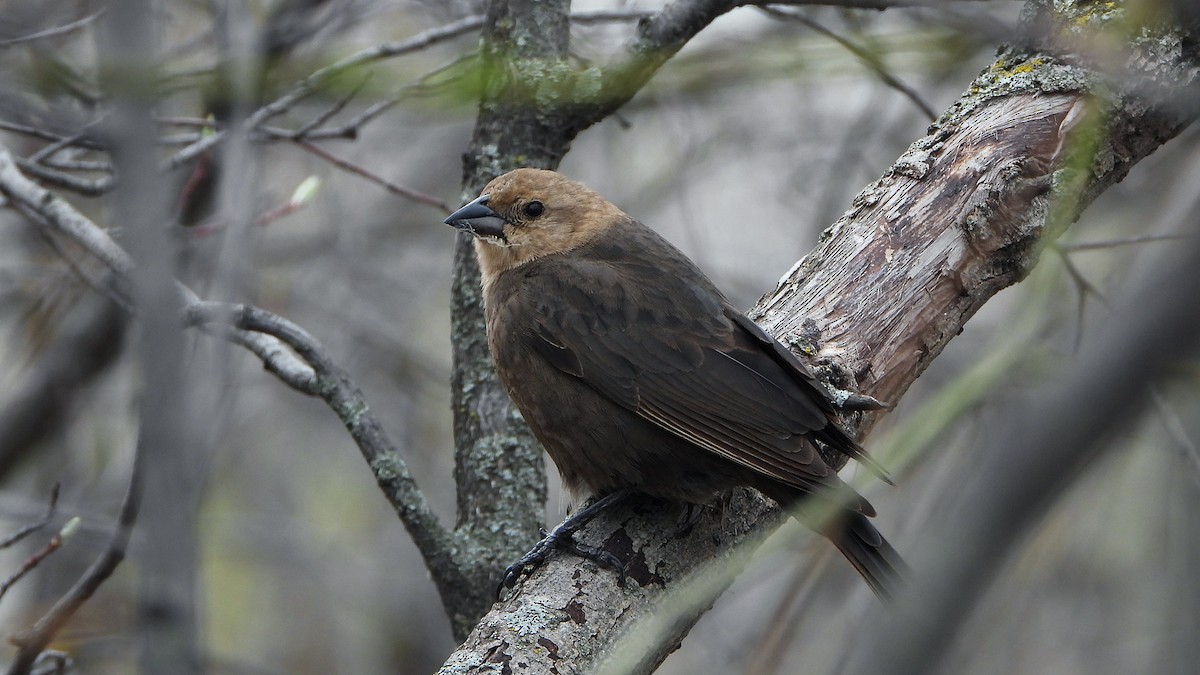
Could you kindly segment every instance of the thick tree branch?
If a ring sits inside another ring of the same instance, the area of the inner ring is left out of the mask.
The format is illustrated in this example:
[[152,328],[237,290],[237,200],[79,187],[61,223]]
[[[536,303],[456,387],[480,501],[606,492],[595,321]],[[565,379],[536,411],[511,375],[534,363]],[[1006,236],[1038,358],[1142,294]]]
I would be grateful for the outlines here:
[[1110,442],[1150,403],[1153,384],[1171,376],[1181,361],[1194,356],[1200,346],[1200,315],[1193,310],[1200,295],[1200,237],[1193,237],[1175,250],[1163,252],[1140,284],[1113,313],[1122,320],[1085,343],[1072,368],[1060,375],[1054,385],[1004,417],[1019,422],[977,452],[971,476],[958,486],[951,498],[957,507],[939,512],[927,528],[914,558],[917,572],[896,606],[870,616],[862,643],[852,654],[846,672],[861,675],[883,672],[900,675],[936,672],[938,662],[953,642],[949,637],[979,599],[1011,549],[1076,475],[1118,444]]

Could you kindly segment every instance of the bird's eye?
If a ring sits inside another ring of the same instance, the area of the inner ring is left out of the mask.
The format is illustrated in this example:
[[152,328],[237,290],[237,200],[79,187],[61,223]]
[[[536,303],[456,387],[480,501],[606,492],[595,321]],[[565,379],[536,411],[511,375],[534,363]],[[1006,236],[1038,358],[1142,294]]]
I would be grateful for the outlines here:
[[535,218],[541,215],[545,209],[543,204],[539,201],[531,201],[525,205],[523,211],[526,216],[530,218]]

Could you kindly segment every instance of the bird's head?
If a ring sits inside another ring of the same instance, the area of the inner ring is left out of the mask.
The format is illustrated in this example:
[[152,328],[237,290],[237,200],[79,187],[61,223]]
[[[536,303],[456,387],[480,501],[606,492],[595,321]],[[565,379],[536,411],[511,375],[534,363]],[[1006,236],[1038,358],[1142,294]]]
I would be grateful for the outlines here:
[[476,236],[476,247],[485,278],[537,258],[578,248],[626,216],[616,207],[588,188],[552,171],[524,168],[512,171],[496,178],[485,187],[480,196],[453,213],[444,222]]

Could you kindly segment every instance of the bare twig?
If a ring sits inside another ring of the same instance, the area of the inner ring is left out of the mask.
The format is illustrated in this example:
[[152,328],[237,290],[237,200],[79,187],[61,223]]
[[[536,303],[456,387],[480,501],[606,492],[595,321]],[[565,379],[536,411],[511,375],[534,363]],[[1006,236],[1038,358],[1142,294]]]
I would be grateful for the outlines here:
[[309,133],[326,122],[342,110],[359,94],[370,78],[369,72],[351,91],[341,98],[332,106],[315,117],[308,123],[298,129],[294,133],[293,138],[297,140],[305,139]]
[[[0,120],[0,130],[6,131],[30,137],[53,142],[60,142],[64,139],[76,137],[78,134],[62,135],[41,128],[8,121]],[[101,145],[92,139],[78,138],[72,145],[94,150],[100,150],[104,149]]]
[[1125,246],[1156,242],[1184,240],[1193,235],[1181,233],[1169,233],[1167,234],[1155,234],[1115,239],[1105,241],[1085,242],[1068,242],[1057,245],[1062,251],[1069,252],[1106,250]]
[[451,210],[444,201],[432,196],[394,183],[375,174],[360,166],[334,155],[314,144],[298,138],[295,142],[298,146],[311,153],[318,156],[345,171],[362,177],[383,187],[392,193],[422,204],[445,211]]
[[767,6],[760,9],[771,16],[801,23],[812,30],[833,40],[855,56],[874,73],[884,84],[900,93],[916,105],[930,121],[937,119],[937,114],[915,89],[906,84],[888,71],[877,54],[866,48],[853,42],[804,15],[792,10]]
[[72,22],[19,37],[0,40],[0,49],[10,47],[29,42],[65,35],[83,29],[103,15],[104,9]]
[[82,195],[89,196],[97,196],[109,192],[115,185],[115,180],[111,175],[93,180],[86,180],[42,165],[18,158],[16,162],[22,170],[39,178],[44,181]]
[[[317,70],[291,88],[287,93],[257,110],[245,123],[248,129],[255,130],[270,119],[286,111],[338,76],[354,68],[370,62],[411,53],[476,30],[483,24],[483,16],[472,16],[421,33],[401,42],[380,45],[364,50]],[[222,141],[225,132],[220,131],[212,135],[205,137],[174,154],[167,162],[168,167],[179,166]]]
[[77,517],[67,522],[42,548],[26,559],[19,569],[11,575],[0,584],[0,599],[29,572],[34,569],[62,546],[65,542],[78,528],[81,519]]
[[1094,296],[1103,304],[1107,305],[1108,301],[1100,290],[1093,284],[1086,277],[1078,268],[1065,250],[1057,245],[1052,245],[1051,249],[1057,254],[1074,285],[1077,293],[1076,322],[1076,334],[1073,347],[1077,351],[1082,344],[1084,336],[1084,322],[1088,296]]
[[25,177],[18,168],[11,153],[6,149],[0,148],[0,191],[11,201],[31,209],[42,217],[60,233],[82,246],[115,272],[127,276],[134,265],[128,254],[99,228],[59,197]]
[[85,136],[84,130],[94,126],[98,120],[85,125],[84,129],[70,136],[64,137],[46,146],[29,157],[28,161],[35,164],[43,161],[64,148],[74,145],[81,141]]
[[0,549],[8,548],[17,543],[29,535],[45,527],[52,519],[57,511],[57,505],[60,493],[60,484],[56,482],[52,488],[48,507],[44,516],[37,522],[24,526],[0,541]]
[[117,525],[104,552],[93,563],[73,586],[31,629],[9,638],[11,642],[18,647],[18,652],[8,671],[9,675],[26,675],[38,657],[75,613],[111,575],[124,558],[138,513],[142,488],[142,473],[143,455],[147,450],[139,443],[135,449],[128,487],[119,513]]
[[[438,90],[445,82],[431,83],[432,79],[478,57],[477,52],[471,51],[425,73],[415,81],[396,90],[390,95],[368,106],[356,116],[341,126],[308,130],[303,136],[305,140],[315,140],[325,138],[340,138],[355,139],[360,128],[400,102],[413,96],[432,93]],[[264,125],[259,131],[272,138],[294,140],[296,132]],[[446,81],[452,81],[453,77]]]
[[1163,395],[1157,386],[1151,389],[1151,399],[1159,418],[1171,439],[1175,442],[1189,467],[1192,469],[1193,477],[1200,481],[1200,450],[1187,432],[1177,411]]
[[58,169],[66,171],[76,171],[99,172],[114,173],[115,169],[111,163],[106,161],[92,160],[74,160],[55,158],[50,158],[41,162],[42,165],[54,169]]

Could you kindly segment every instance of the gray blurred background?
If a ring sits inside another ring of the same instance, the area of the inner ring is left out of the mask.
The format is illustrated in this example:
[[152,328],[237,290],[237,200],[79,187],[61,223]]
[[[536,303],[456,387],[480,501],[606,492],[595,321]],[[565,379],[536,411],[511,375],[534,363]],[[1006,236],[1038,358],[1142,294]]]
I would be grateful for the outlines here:
[[[561,167],[682,247],[744,309],[769,290],[862,189],[924,132],[930,118],[857,55],[810,26],[744,9],[723,18],[675,57],[628,107],[581,136]],[[219,361],[214,412],[189,474],[199,487],[196,536],[198,613],[209,673],[421,673],[434,671],[455,644],[424,565],[341,425],[322,403],[286,389],[246,353],[213,351],[197,333],[188,365],[204,375]],[[1129,419],[1107,460],[1088,469],[1010,559],[996,585],[957,633],[943,673],[1163,673],[1174,645],[1192,638],[1196,624],[1178,621],[1176,598],[1194,586],[1179,546],[1197,540],[1189,521],[1197,502],[1197,369],[1193,363],[1168,385],[1148,416]],[[255,229],[246,287],[232,300],[251,301],[307,327],[358,381],[442,519],[453,520],[448,298],[453,237],[441,209],[403,198],[284,141],[259,143],[257,212],[283,204],[305,178],[317,175],[322,184],[306,207]],[[1168,240],[1079,249],[1078,245],[1192,231],[1200,165],[1196,131],[1189,129],[1089,208],[1027,281],[990,301],[866,442],[895,473],[897,488],[857,477],[880,513],[878,526],[903,553],[953,482],[970,467],[973,447],[1022,422],[995,412],[1057,377],[1081,343],[1118,321],[1107,305]],[[38,519],[55,481],[63,489],[56,526],[71,515],[83,518],[82,531],[0,600],[0,631],[21,631],[57,598],[103,546],[125,488],[136,423],[138,376],[127,345],[70,392],[0,482],[0,524],[6,532]],[[831,549],[791,524],[775,535],[659,673],[834,673],[873,597]],[[807,9],[803,15],[865,50],[936,112],[944,110],[993,59],[997,44],[1014,31],[1020,3],[946,3],[951,8],[872,12]],[[0,213],[0,406],[21,395],[58,340],[106,309],[34,227],[9,209]],[[451,72],[362,127],[356,140],[321,140],[320,147],[379,176],[457,207],[461,164],[475,116],[470,87]],[[341,55],[418,33],[480,11],[473,2],[335,0],[294,5],[294,17],[267,2],[246,5],[253,27],[275,26],[296,40],[267,79],[274,93]],[[0,121],[70,130],[93,118],[97,42],[89,27],[0,49]],[[139,559],[134,553],[54,643],[89,674],[132,671]],[[212,5],[177,1],[155,4],[171,86],[160,113],[201,119],[216,46]],[[374,65],[342,119],[476,48],[477,32]],[[183,279],[203,296],[212,285],[225,238],[202,220],[190,227],[173,225]],[[0,39],[22,36],[95,14],[102,2],[5,2]],[[578,58],[601,60],[633,30],[624,22],[574,27]],[[276,126],[300,127],[359,83],[360,77],[275,119]],[[78,209],[121,235],[106,199],[62,192]],[[0,553],[0,578],[14,572],[53,530]],[[17,155],[29,156],[47,143],[7,127],[0,140]],[[575,10],[655,8],[663,3],[575,2]],[[552,468],[547,521],[557,521],[565,506]]]

